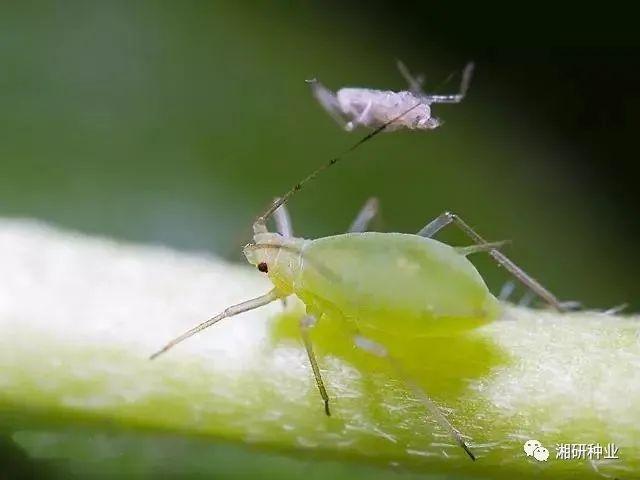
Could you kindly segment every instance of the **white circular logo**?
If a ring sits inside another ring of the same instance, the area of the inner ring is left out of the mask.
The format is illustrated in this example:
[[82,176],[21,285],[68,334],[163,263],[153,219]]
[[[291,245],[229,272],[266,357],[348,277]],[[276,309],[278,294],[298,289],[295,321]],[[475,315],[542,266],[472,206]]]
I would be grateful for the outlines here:
[[544,447],[540,446],[535,449],[533,453],[534,458],[539,461],[547,461],[549,457],[549,450]]
[[541,443],[539,441],[531,439],[524,443],[524,450],[527,456],[532,456],[537,448],[541,447]]

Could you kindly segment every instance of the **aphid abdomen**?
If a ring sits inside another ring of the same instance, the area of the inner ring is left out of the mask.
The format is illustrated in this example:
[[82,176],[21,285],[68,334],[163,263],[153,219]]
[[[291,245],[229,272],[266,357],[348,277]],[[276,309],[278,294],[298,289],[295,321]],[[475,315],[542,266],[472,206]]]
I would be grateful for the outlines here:
[[[360,119],[362,124],[374,128],[396,119],[398,119],[388,126],[386,130],[394,130],[402,127],[409,128],[416,128],[421,120],[425,121],[431,117],[431,109],[427,103],[419,103],[425,101],[408,90],[399,92],[358,88],[342,88],[337,93],[337,98],[341,109],[345,115],[351,118],[359,118],[366,109],[366,115]],[[402,113],[417,105],[419,105],[402,117]]]
[[329,310],[339,310],[344,316],[357,319],[359,324],[366,324],[373,328],[411,335],[433,335],[471,329],[495,319],[499,312],[499,304],[473,265],[452,247],[437,241],[407,234],[366,232],[340,235],[314,240],[307,245],[304,252],[305,264],[295,291],[305,303]]
[[390,96],[395,95],[394,92],[388,91],[384,91],[362,88],[342,88],[336,92],[337,99],[343,112],[348,115],[353,116],[359,115],[364,109],[369,102],[370,102],[376,105],[387,104]]

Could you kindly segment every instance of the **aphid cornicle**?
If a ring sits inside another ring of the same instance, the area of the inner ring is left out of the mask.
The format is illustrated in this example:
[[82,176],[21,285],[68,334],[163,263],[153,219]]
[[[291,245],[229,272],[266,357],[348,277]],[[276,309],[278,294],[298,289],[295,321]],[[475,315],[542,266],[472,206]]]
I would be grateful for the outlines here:
[[[375,128],[387,124],[386,131],[392,131],[404,128],[415,130],[433,130],[442,124],[441,120],[431,115],[431,105],[441,103],[460,103],[466,95],[475,64],[470,62],[464,67],[459,93],[442,95],[428,94],[422,91],[423,77],[414,78],[402,62],[398,62],[398,68],[409,85],[409,90],[401,91],[382,90],[367,88],[344,87],[334,93],[316,80],[308,80],[312,87],[313,94],[325,110],[347,131],[351,131],[360,126]],[[415,103],[420,105],[405,115],[399,115]]]
[[[487,252],[518,279],[555,308],[563,308],[553,295],[496,249],[500,243],[488,243],[456,215],[446,212],[430,222],[416,234],[365,232],[367,225],[376,212],[378,202],[370,200],[357,217],[348,233],[312,240],[293,238],[285,204],[303,185],[340,160],[342,155],[324,164],[275,201],[253,224],[253,242],[243,248],[248,261],[271,280],[274,288],[265,294],[230,307],[173,340],[150,357],[155,358],[177,344],[223,319],[260,307],[294,294],[306,305],[306,314],[300,321],[300,331],[324,406],[326,414],[330,416],[329,399],[313,349],[310,331],[317,321],[342,323],[345,333],[352,335],[354,345],[373,355],[386,359],[391,367],[404,381],[440,425],[474,461],[475,457],[459,432],[424,391],[406,375],[401,364],[382,342],[361,334],[365,327],[373,327],[381,331],[391,328],[395,334],[415,337],[431,335],[441,332],[465,332],[496,319],[500,312],[500,303],[491,293],[477,270],[466,256],[476,252]],[[466,247],[453,247],[430,238],[450,223],[457,225],[474,241],[474,245]],[[398,118],[394,118],[366,136],[344,153],[349,152],[382,131]],[[274,214],[279,232],[269,232],[265,223]],[[393,317],[393,326],[387,323]]]

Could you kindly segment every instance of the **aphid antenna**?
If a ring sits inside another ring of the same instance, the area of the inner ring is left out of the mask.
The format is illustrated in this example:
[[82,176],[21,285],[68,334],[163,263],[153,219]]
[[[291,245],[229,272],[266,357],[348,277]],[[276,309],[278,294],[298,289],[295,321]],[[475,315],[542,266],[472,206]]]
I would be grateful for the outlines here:
[[409,113],[422,104],[424,102],[417,102],[416,104],[385,123],[362,138],[340,154],[322,165],[293,186],[292,188],[283,195],[275,200],[254,222],[254,233],[259,233],[265,231],[265,226],[266,222],[277,209],[283,205],[307,183],[313,180],[320,174],[340,161],[350,153],[385,130],[390,125]]

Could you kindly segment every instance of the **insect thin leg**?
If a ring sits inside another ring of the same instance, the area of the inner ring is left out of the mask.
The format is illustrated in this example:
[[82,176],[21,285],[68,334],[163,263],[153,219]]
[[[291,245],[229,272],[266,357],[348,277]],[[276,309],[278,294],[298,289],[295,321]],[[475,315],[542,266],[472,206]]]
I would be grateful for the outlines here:
[[422,97],[426,103],[460,103],[465,98],[473,73],[474,68],[475,66],[473,62],[469,62],[464,68],[461,81],[459,93],[448,95],[425,95]]
[[[502,266],[507,270],[517,279],[558,311],[563,311],[566,309],[559,300],[536,280],[519,267],[507,257],[496,249],[491,249],[488,253],[495,259],[498,264]],[[431,237],[446,226],[452,223],[459,228],[477,244],[485,244],[487,243],[478,233],[459,217],[455,214],[450,212],[445,212],[431,222],[418,232],[417,235],[427,237]]]
[[511,296],[515,290],[516,286],[516,282],[512,280],[507,280],[503,285],[499,293],[497,298],[501,301],[507,301]]
[[335,93],[330,90],[323,85],[315,78],[310,80],[306,80],[307,83],[311,85],[312,91],[313,94],[325,111],[343,128],[347,129],[345,118]]
[[315,355],[312,344],[309,331],[316,324],[316,318],[310,315],[306,315],[300,319],[299,323],[301,334],[305,347],[314,375],[317,387],[324,402],[324,408],[326,416],[331,416],[329,405],[329,399],[327,391],[324,385]]
[[[276,226],[276,230],[282,237],[289,238],[293,237],[293,228],[291,218],[288,211],[287,207],[283,204],[274,211],[274,221]],[[284,309],[287,305],[287,298],[285,297],[280,299]],[[274,202],[278,202],[281,199],[277,196],[274,200]]]
[[369,224],[378,213],[379,209],[379,202],[377,198],[371,196],[367,201],[358,214],[350,226],[347,232],[362,232],[366,231]]
[[434,401],[412,380],[406,375],[401,367],[388,353],[386,349],[381,345],[360,335],[356,335],[354,340],[357,347],[374,355],[387,360],[394,371],[411,389],[414,393],[422,402],[430,413],[445,430],[449,432],[458,445],[463,448],[469,457],[475,461],[475,456],[471,451],[469,447],[464,440],[462,435],[449,421]]
[[200,324],[169,342],[162,348],[150,356],[151,360],[166,352],[176,345],[205,329],[213,325],[223,319],[232,317],[239,314],[255,309],[268,304],[276,300],[282,296],[275,288],[269,292],[263,295],[226,308],[223,312]]
[[[274,221],[276,225],[276,231],[282,236],[288,238],[293,237],[293,230],[291,218],[289,214],[288,210],[284,204],[278,207],[274,212]],[[278,202],[281,199],[277,196],[274,200],[274,202]]]
[[419,75],[415,77],[411,74],[409,70],[403,62],[399,60],[396,61],[398,70],[407,83],[408,83],[409,89],[412,92],[419,95],[425,95],[422,89],[423,84],[425,79],[423,75]]
[[499,241],[495,242],[491,242],[483,244],[477,244],[469,246],[459,247],[455,247],[456,251],[460,254],[466,256],[476,253],[489,252],[494,249],[498,249],[505,245],[509,241]]
[[441,230],[448,225],[453,221],[451,212],[445,212],[430,222],[416,234],[423,237],[430,238],[437,234]]
[[355,129],[359,125],[365,125],[367,122],[367,118],[370,112],[372,105],[371,99],[357,118],[350,121],[346,123],[344,127],[346,131],[351,131]]
[[[503,284],[497,297],[501,301],[509,301],[513,294],[516,288],[517,283],[513,280],[508,280]],[[582,304],[577,301],[561,301],[562,308],[566,310],[575,310],[582,309]],[[526,294],[522,296],[518,302],[518,306],[529,307],[533,300],[530,296],[532,293],[530,289]],[[604,313],[618,313],[614,308],[603,312]]]
[[581,302],[577,301],[567,300],[569,301],[564,301],[560,302],[562,306],[563,309],[568,310],[578,310],[583,309],[583,305]]
[[522,296],[518,302],[518,306],[523,307],[530,307],[534,300],[535,296],[535,294],[530,290],[529,290]]
[[603,311],[602,313],[606,315],[614,315],[619,313],[623,311],[628,307],[628,303],[622,303],[622,304],[612,307]]

